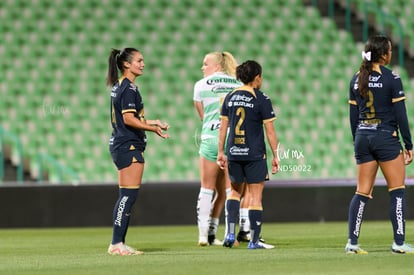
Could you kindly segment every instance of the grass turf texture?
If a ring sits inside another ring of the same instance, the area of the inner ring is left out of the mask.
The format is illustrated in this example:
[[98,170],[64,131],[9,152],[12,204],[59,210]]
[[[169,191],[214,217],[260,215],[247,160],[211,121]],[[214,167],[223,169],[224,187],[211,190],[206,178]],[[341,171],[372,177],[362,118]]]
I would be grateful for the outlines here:
[[[262,232],[267,242],[277,246],[272,250],[248,250],[245,243],[230,249],[219,246],[197,247],[197,226],[130,227],[127,237],[127,244],[145,252],[143,256],[130,256],[126,257],[110,256],[106,252],[111,236],[111,228],[75,228],[53,229],[0,229],[0,274],[210,274],[413,274],[414,266],[414,255],[397,255],[390,252],[392,240],[392,231],[390,222],[379,222],[365,221],[362,227],[361,246],[368,251],[369,255],[345,255],[344,248],[347,238],[347,224],[343,222],[313,223],[296,223],[264,224]],[[407,223],[407,242],[414,243],[414,221]],[[219,236],[223,235],[223,225],[220,225]]]

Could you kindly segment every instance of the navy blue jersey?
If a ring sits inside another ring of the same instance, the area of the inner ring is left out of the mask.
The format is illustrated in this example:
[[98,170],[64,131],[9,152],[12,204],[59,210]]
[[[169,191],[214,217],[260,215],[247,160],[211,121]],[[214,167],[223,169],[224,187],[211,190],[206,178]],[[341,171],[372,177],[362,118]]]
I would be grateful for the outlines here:
[[369,77],[369,88],[367,98],[363,98],[359,95],[358,84],[358,74],[354,75],[350,82],[349,103],[352,106],[356,106],[356,111],[351,111],[350,116],[352,133],[355,138],[355,132],[359,130],[379,130],[384,129],[396,131],[400,130],[406,145],[411,145],[411,137],[408,125],[404,101],[405,97],[402,82],[399,76],[384,66],[380,66],[381,73],[373,71]]
[[111,139],[110,140],[111,151],[124,147],[128,149],[133,147],[138,150],[144,151],[146,146],[146,138],[145,131],[128,126],[124,124],[123,114],[129,112],[135,113],[135,117],[141,120],[144,120],[144,105],[137,86],[128,79],[126,78],[120,78],[114,85],[111,91],[111,122],[113,130]]
[[265,95],[259,90],[243,86],[226,95],[221,111],[221,118],[229,121],[229,130],[226,147],[226,153],[228,160],[239,161],[250,161],[266,159],[266,148],[265,144],[263,124],[267,122],[272,121],[276,118],[270,98]]

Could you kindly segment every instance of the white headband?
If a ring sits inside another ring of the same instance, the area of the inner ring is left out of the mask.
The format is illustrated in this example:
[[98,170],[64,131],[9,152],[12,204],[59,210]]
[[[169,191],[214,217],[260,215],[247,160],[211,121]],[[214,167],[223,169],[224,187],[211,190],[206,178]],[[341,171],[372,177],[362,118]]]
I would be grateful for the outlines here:
[[366,59],[367,61],[371,61],[371,51],[366,52],[364,51],[361,52],[362,58],[362,59]]

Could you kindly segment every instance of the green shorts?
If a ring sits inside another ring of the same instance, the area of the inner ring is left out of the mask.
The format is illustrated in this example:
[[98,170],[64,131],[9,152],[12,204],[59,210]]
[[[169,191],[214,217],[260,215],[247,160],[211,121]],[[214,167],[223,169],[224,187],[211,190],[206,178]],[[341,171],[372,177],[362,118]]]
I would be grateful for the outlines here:
[[200,156],[201,156],[210,161],[216,162],[217,161],[218,149],[218,139],[212,138],[210,139],[206,139],[202,140],[200,145],[199,152]]

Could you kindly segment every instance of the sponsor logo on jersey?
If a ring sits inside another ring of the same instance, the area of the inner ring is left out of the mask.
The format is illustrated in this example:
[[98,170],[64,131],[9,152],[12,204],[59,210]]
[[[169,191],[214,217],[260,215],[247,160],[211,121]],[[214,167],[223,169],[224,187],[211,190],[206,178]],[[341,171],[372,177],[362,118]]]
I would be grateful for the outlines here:
[[213,88],[212,86],[211,92],[216,93],[221,93],[226,94],[232,91],[235,87],[227,86],[214,86]]
[[250,97],[245,95],[234,94],[231,98],[230,100],[233,101],[241,101],[250,102],[253,98],[254,100],[254,97]]
[[369,81],[374,82],[378,82],[378,80],[382,77],[380,76],[375,76],[377,77],[373,76],[369,76]]
[[368,83],[368,87],[371,88],[382,88],[383,86],[383,84],[381,82],[377,83],[370,83],[372,82]]
[[239,84],[239,81],[235,80],[237,79],[228,78],[214,78],[210,79],[207,79],[206,84],[209,85],[213,85],[219,83],[230,83]]
[[399,79],[400,77],[401,76],[393,71],[392,72],[392,73],[394,77],[394,79]]
[[233,106],[239,106],[251,108],[254,108],[254,104],[253,103],[249,103],[241,101],[237,101],[233,102],[229,102],[228,106],[230,107]]
[[136,93],[137,89],[137,86],[131,83],[129,85],[129,89],[135,91]]
[[251,149],[247,148],[241,148],[236,146],[232,146],[234,147],[231,147],[229,151],[231,155],[241,155],[245,156],[249,154],[249,150]]

